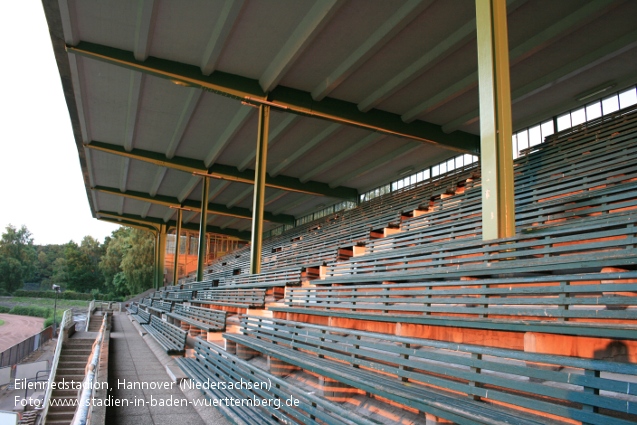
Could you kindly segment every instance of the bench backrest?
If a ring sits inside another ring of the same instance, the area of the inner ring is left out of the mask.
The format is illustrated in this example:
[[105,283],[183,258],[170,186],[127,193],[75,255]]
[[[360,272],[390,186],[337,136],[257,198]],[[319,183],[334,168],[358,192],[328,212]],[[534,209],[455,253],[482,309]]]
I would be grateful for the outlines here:
[[[314,325],[301,325],[297,322],[245,316],[241,318],[241,333],[269,341],[274,344],[341,362],[394,377],[397,383],[408,381],[410,386],[423,386],[431,388],[442,388],[483,400],[510,404],[535,411],[594,424],[628,424],[637,419],[636,386],[631,384],[637,377],[637,365],[571,357],[528,353],[521,351],[442,342],[417,338],[409,338]],[[599,408],[628,415],[628,419],[611,418]],[[282,360],[293,361],[293,356]],[[337,380],[339,376],[328,376]]]
[[151,316],[150,313],[146,311],[141,308],[139,308],[136,314],[143,320],[147,323],[151,320]]
[[[196,359],[208,370],[212,381],[217,379],[221,382],[238,382],[243,381],[250,384],[251,388],[262,388],[243,390],[246,398],[266,398],[272,400],[278,399],[280,403],[279,407],[274,406],[262,406],[268,413],[283,423],[297,423],[300,414],[303,418],[302,423],[351,424],[372,425],[376,423],[359,416],[346,409],[302,389],[292,383],[276,377],[253,365],[214,346],[196,337],[195,347]],[[300,401],[296,406],[288,406],[284,401],[290,398],[290,394]],[[267,383],[267,389],[262,384]]]
[[182,305],[175,305],[174,313],[208,324],[213,325],[220,329],[225,329],[226,311]]
[[157,300],[153,300],[151,306],[152,308],[166,312],[170,312],[171,311],[172,303],[170,302],[161,301]]
[[432,278],[439,275],[448,278],[456,276],[478,276],[499,273],[534,272],[553,272],[556,266],[563,271],[577,269],[627,265],[637,263],[636,230],[633,223],[637,220],[637,216],[627,216],[617,220],[593,221],[589,226],[552,228],[546,231],[490,241],[483,241],[478,237],[409,248],[399,249],[357,257],[329,266],[326,280],[313,282],[319,284],[337,282],[341,279],[354,277],[359,281],[366,276],[372,281],[391,280],[392,273],[397,272],[396,280],[402,280],[410,274],[429,274]]
[[211,304],[220,303],[226,303],[245,304],[254,307],[263,307],[265,303],[265,289],[232,289],[226,290],[220,289],[216,289],[200,291],[197,294],[197,301],[210,301]]
[[151,316],[150,326],[176,344],[182,349],[184,348],[186,344],[187,332],[176,326],[172,325],[156,316]]

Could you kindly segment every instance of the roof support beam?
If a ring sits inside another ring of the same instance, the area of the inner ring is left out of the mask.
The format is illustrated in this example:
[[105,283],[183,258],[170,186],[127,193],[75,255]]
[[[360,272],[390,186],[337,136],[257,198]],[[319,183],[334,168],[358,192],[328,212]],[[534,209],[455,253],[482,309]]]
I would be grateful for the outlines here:
[[314,100],[320,101],[335,89],[353,73],[365,62],[377,52],[390,40],[399,32],[404,28],[424,10],[429,7],[433,0],[421,1],[423,0],[409,0],[401,7],[369,37],[347,58],[320,84],[312,91],[312,96]]
[[202,281],[204,272],[206,255],[207,242],[206,231],[208,216],[208,207],[209,201],[208,197],[209,191],[209,180],[206,178],[202,178],[202,197],[200,206],[201,214],[200,219],[198,248],[197,267],[197,281]]
[[[152,206],[152,203],[146,203],[142,211],[141,217],[145,219],[148,215],[149,211]],[[95,196],[94,192],[92,192],[93,194],[93,196]]]
[[170,159],[174,157],[176,151],[182,139],[188,125],[192,117],[203,92],[198,89],[188,88],[189,91],[188,96],[181,112],[171,139],[168,149],[165,156]]
[[[579,9],[530,38],[514,48],[510,52],[510,63],[511,67],[547,46],[554,41],[576,30],[607,9],[615,6],[603,0],[597,0],[583,6]],[[472,89],[478,85],[478,75],[477,70],[449,87],[406,112],[402,117],[405,122],[410,122],[425,114],[434,110]],[[509,11],[513,10],[509,6]]]
[[509,69],[509,57],[506,4],[504,0],[476,0],[477,41],[478,59],[480,111],[482,117],[480,127],[481,136],[482,208],[482,231],[484,240],[511,237],[515,235],[514,179],[511,138],[512,134],[511,99]]
[[464,25],[447,37],[417,60],[393,77],[358,104],[358,108],[362,111],[366,112],[377,106],[386,99],[413,81],[422,74],[456,51],[470,40],[475,35],[475,18]]
[[153,30],[155,21],[155,13],[154,0],[138,0],[138,6],[135,33],[135,43],[134,52],[136,60],[143,61],[148,57],[150,48],[150,36]]
[[[332,185],[337,185],[344,181],[364,175],[381,166],[387,163],[387,159],[382,156],[375,160],[364,165],[364,166],[354,170],[337,179],[330,183]],[[409,142],[402,146],[392,151],[392,155],[397,158],[410,152],[420,147],[420,145],[413,142]]]
[[156,232],[157,228],[151,225],[147,225],[139,223],[138,222],[124,219],[117,219],[105,217],[97,217],[97,219],[103,221],[122,226],[125,226],[139,229],[147,231]]
[[132,150],[134,139],[138,113],[139,109],[139,101],[141,94],[144,78],[144,74],[135,71],[131,71],[129,86],[129,92],[127,106],[127,112],[124,142],[124,146],[127,151]]
[[218,71],[208,76],[202,75],[198,67],[168,60],[150,57],[144,62],[136,61],[132,52],[82,41],[77,47],[66,46],[69,53],[140,71],[158,77],[167,79],[223,95],[258,104],[264,104],[293,113],[325,119],[345,124],[437,145],[452,150],[464,153],[474,153],[478,151],[479,140],[477,136],[461,132],[451,135],[445,134],[438,125],[417,121],[408,124],[402,121],[399,115],[379,110],[373,110],[366,113],[360,111],[355,104],[327,97],[320,102],[313,100],[310,93],[280,85],[267,95],[256,80]]
[[[281,123],[275,128],[270,132],[269,145],[268,147],[270,148],[275,145],[275,143],[279,141],[281,136],[284,135],[287,130],[290,129],[299,118],[299,115],[287,114]],[[256,148],[249,153],[245,155],[245,159],[239,164],[238,169],[242,171],[252,164],[255,159],[256,155]]]
[[226,205],[226,207],[231,208],[235,206],[238,203],[245,199],[248,195],[252,193],[254,189],[253,187],[247,187],[246,189],[240,192],[231,200]]
[[121,192],[126,192],[126,188],[127,184],[129,171],[130,167],[130,163],[131,159],[129,158],[124,157],[123,159],[122,157],[122,162],[120,174],[120,188],[119,188]]
[[[98,192],[146,202],[167,207],[181,207],[196,211],[201,211],[200,201],[188,200],[179,203],[178,199],[168,196],[160,195],[152,196],[143,192],[129,191],[122,193],[116,188],[101,186],[95,186],[92,190]],[[219,215],[230,216],[248,219],[252,219],[252,214],[248,208],[228,207],[220,204],[208,203],[208,212]],[[294,217],[287,215],[275,215],[269,212],[264,212],[264,220],[284,224],[292,224],[294,221]]]
[[[132,214],[123,214],[121,215],[116,212],[106,211],[97,211],[96,215],[101,217],[114,219],[117,220],[128,220],[143,225],[160,226],[158,225],[166,224],[168,228],[176,228],[176,221],[171,220],[165,224],[162,219],[149,217],[143,218],[140,216]],[[215,226],[207,225],[206,232],[236,237],[242,240],[250,240],[250,232],[243,232],[232,229],[225,229]],[[182,229],[195,231],[199,231],[199,223],[182,223]]]
[[152,197],[156,196],[156,195],[163,180],[168,170],[168,168],[164,167],[160,167],[162,168],[158,169],[156,174],[152,185],[150,191],[150,196]]
[[311,170],[307,171],[300,179],[303,182],[307,181],[311,178],[329,169],[336,164],[344,160],[366,146],[370,146],[387,136],[379,133],[373,133],[364,137],[336,155],[329,160],[324,162],[320,165]]
[[270,107],[262,104],[259,108],[259,116],[256,146],[256,161],[254,190],[251,228],[252,226],[250,253],[250,274],[260,274],[261,268],[264,212],[265,187],[267,159],[270,112]]
[[237,133],[239,131],[252,115],[254,108],[250,106],[241,106],[226,127],[219,139],[215,141],[204,161],[206,167],[212,166]]
[[[637,31],[633,31],[608,44],[573,61],[515,90],[511,92],[512,103],[517,103],[537,93],[550,88],[556,84],[566,79],[573,77],[617,56],[637,46]],[[443,130],[448,133],[455,131],[464,125],[472,123],[478,120],[480,110],[476,109],[444,125]]]
[[277,176],[282,171],[319,144],[324,141],[337,132],[342,128],[339,124],[333,123],[307,142],[298,147],[297,149],[283,160],[278,163],[274,168],[269,171],[272,176]]
[[226,39],[231,31],[244,3],[244,0],[225,0],[214,27],[203,56],[200,66],[201,71],[204,75],[208,75],[212,74],[216,67],[219,58],[222,52]]
[[[178,157],[167,159],[163,154],[139,149],[134,149],[128,153],[122,146],[93,141],[84,147],[143,161],[189,173],[195,173],[208,174],[211,178],[215,178],[248,184],[254,184],[254,170],[240,171],[231,166],[215,164],[207,169],[201,161],[188,158]],[[319,196],[325,196],[346,199],[351,199],[357,196],[356,189],[344,187],[331,187],[321,182],[308,182],[304,184],[294,177],[280,176],[274,177],[266,176],[266,183],[267,187]]]
[[336,12],[345,3],[338,0],[325,0],[320,2],[316,2],[306,15],[299,23],[293,32],[288,38],[288,40],[275,57],[271,60],[270,64],[261,77],[259,82],[264,92],[268,92],[274,89],[286,73],[296,60],[313,40]]

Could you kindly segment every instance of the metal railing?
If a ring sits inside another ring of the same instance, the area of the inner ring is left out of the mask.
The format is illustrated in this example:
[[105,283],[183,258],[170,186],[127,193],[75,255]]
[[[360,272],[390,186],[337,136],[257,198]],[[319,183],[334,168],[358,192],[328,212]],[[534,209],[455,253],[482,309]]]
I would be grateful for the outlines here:
[[64,312],[61,327],[58,338],[55,352],[51,367],[51,372],[48,379],[47,388],[43,402],[44,407],[41,414],[42,421],[41,424],[45,425],[52,391],[53,389],[53,382],[55,382],[56,373],[63,344],[66,339],[65,329],[73,323],[73,316],[72,311],[69,309]]
[[98,335],[93,346],[92,353],[86,367],[86,375],[82,385],[82,391],[79,398],[79,404],[71,423],[73,425],[85,425],[89,422],[93,403],[90,401],[93,395],[93,389],[97,374],[100,356],[101,348],[103,344],[104,336],[107,326],[107,321],[108,313],[104,312],[102,324]]
[[90,321],[92,314],[95,309],[95,300],[92,300],[89,304],[87,312],[86,324],[85,331],[87,331],[88,333]]

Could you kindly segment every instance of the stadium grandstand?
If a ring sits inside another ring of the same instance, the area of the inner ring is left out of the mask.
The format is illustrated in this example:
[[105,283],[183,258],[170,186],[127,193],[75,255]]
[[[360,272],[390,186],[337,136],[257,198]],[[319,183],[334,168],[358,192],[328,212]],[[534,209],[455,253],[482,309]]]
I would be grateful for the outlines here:
[[[156,237],[154,289],[113,317],[113,331],[132,339],[131,322],[181,374],[217,407],[206,407],[236,424],[633,424],[637,422],[637,80],[637,2],[616,0],[225,0],[180,2],[165,0],[43,0],[74,136],[86,191],[94,218],[153,231]],[[190,411],[169,409],[143,416],[111,406],[101,423],[176,423]],[[132,369],[108,366],[108,383],[127,377]],[[111,352],[124,343],[111,339]]]

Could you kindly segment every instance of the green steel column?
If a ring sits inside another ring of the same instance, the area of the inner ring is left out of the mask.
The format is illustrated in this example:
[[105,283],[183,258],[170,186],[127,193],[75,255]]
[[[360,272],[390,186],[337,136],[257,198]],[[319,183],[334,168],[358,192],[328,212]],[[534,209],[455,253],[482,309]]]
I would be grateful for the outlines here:
[[158,268],[159,260],[158,256],[159,250],[159,232],[157,231],[158,232],[154,232],[155,239],[154,250],[154,267],[153,282],[153,286],[157,291],[159,288],[159,280],[158,275],[159,277]]
[[476,15],[479,85],[480,111],[482,192],[482,220],[484,240],[507,237],[515,235],[514,188],[512,144],[511,100],[510,87],[506,0],[476,0]]
[[182,209],[178,208],[177,211],[177,224],[176,231],[174,260],[173,263],[174,264],[173,269],[173,285],[177,285],[179,274],[179,255],[180,241],[182,218]]
[[209,180],[207,177],[203,177],[202,184],[202,189],[201,212],[200,220],[199,239],[198,252],[197,281],[202,281],[204,272],[206,251],[206,238],[207,218],[209,194]]
[[164,285],[165,256],[166,252],[167,228],[167,224],[161,224],[158,234],[159,235],[158,258],[158,265],[157,269],[158,277],[158,287],[163,287]]
[[268,142],[270,107],[262,104],[259,108],[259,116],[256,158],[253,209],[252,227],[250,274],[256,274],[260,273],[261,267],[261,258],[263,230],[264,201]]

